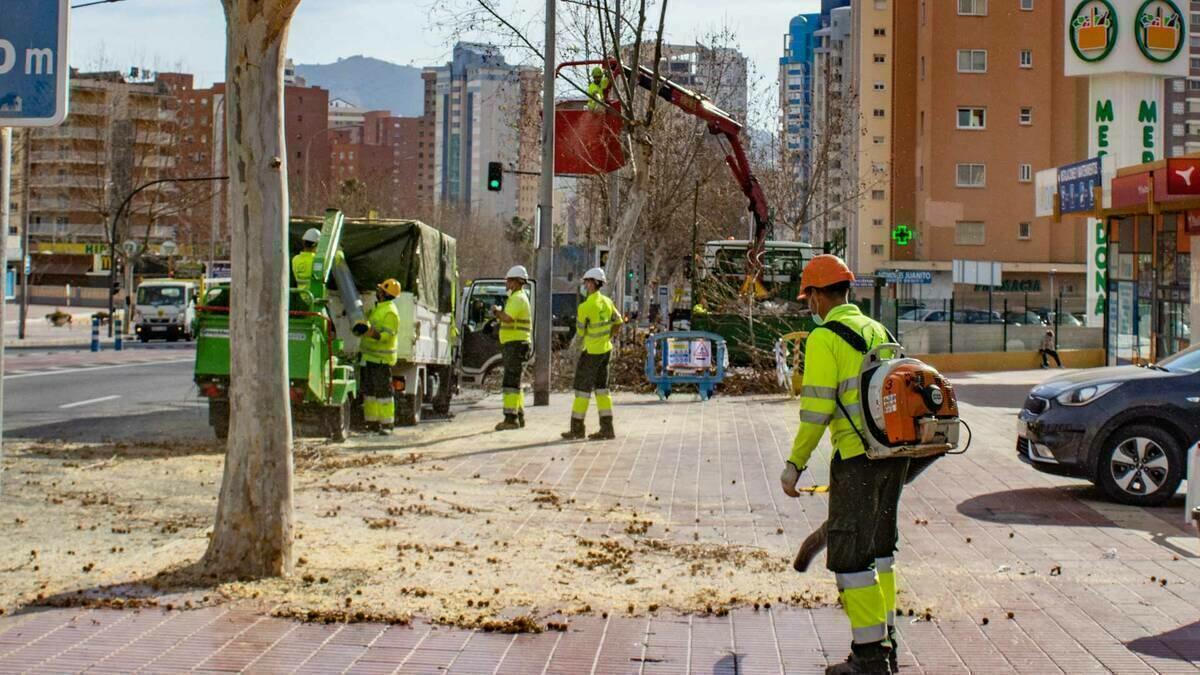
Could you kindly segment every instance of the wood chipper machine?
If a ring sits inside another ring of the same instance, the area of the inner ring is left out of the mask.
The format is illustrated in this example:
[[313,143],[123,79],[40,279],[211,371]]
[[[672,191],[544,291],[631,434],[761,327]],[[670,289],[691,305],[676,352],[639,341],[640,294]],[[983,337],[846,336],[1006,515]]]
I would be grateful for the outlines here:
[[[343,343],[336,336],[330,302],[329,280],[332,274],[338,284],[341,303],[346,313],[362,316],[362,308],[351,273],[339,249],[345,219],[338,210],[327,211],[323,222],[311,278],[303,287],[288,289],[288,381],[294,421],[300,432],[311,431],[339,442],[348,438],[358,386],[355,366],[342,355]],[[227,438],[230,415],[230,283],[220,283],[206,290],[200,306],[196,307],[197,343],[194,379],[201,395],[208,399],[210,423],[219,439]]]

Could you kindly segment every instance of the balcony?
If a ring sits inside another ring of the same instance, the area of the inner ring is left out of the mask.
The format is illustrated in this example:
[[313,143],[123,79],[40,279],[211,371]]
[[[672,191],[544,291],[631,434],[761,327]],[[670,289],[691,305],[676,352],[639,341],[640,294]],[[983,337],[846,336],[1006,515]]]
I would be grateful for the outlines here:
[[101,140],[105,139],[106,135],[102,129],[76,126],[62,126],[58,127],[52,127],[42,128],[35,131],[35,139],[64,139],[87,140]]
[[109,117],[111,114],[111,107],[102,104],[88,103],[79,103],[69,105],[69,112],[70,116],[86,116]]
[[103,165],[105,161],[104,154],[97,152],[48,151],[32,151],[29,156],[32,164],[74,164]]
[[103,188],[105,178],[101,177],[84,175],[35,175],[29,177],[29,185],[33,188],[61,188],[95,190]]

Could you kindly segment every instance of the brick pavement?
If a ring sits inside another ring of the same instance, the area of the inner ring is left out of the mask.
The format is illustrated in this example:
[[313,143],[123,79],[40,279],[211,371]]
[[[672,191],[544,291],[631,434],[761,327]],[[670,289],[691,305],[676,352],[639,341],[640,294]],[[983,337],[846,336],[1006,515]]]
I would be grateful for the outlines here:
[[[1158,510],[1109,504],[1083,482],[1039,474],[1014,458],[1013,415],[1025,391],[1040,373],[961,377],[956,380],[968,403],[963,407],[977,437],[969,454],[939,463],[907,491],[902,504],[901,608],[934,608],[934,621],[902,620],[904,673],[1200,672],[1200,547],[1182,526],[1181,500]],[[247,607],[221,606],[189,611],[33,610],[0,618],[0,672],[126,672],[597,673],[813,673],[845,656],[849,628],[837,607],[796,608],[776,605],[768,609],[741,608],[726,615],[571,616],[568,631],[512,636],[440,627],[419,621],[410,626],[305,624],[272,618]],[[454,472],[468,473],[486,465],[496,475],[544,480],[582,499],[606,503],[662,495],[658,518],[679,536],[790,551],[824,515],[824,498],[789,500],[780,495],[775,477],[794,431],[796,404],[774,398],[716,399],[707,403],[617,397],[620,440],[604,446],[534,443],[564,425],[569,397],[556,397],[550,411],[535,410],[525,435],[453,441],[449,439],[421,448]],[[496,403],[489,401],[464,407],[455,425],[456,432],[494,422]],[[601,535],[609,525],[572,523],[582,535]],[[814,461],[813,480],[824,483],[828,470]],[[408,432],[398,442],[417,441],[422,432]]]

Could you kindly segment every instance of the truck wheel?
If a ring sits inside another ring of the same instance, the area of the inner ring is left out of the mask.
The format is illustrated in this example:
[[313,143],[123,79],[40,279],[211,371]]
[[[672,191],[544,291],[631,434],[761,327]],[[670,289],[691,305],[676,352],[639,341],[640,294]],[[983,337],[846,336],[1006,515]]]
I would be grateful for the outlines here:
[[420,423],[422,408],[424,403],[423,384],[419,380],[416,384],[416,391],[412,394],[403,394],[396,397],[396,425],[401,426],[415,426]]
[[435,373],[438,384],[432,405],[434,412],[440,415],[444,415],[449,414],[454,385],[453,380],[453,368],[449,365],[436,368]]
[[352,399],[348,397],[341,405],[334,407],[329,407],[324,410],[324,417],[325,435],[331,440],[339,443],[344,442],[349,438],[352,413]]
[[218,440],[224,440],[228,439],[230,420],[230,412],[229,401],[223,400],[209,399],[209,422],[213,429]]
[[1145,425],[1131,425],[1121,429],[1105,440],[1100,452],[1097,470],[1097,482],[1109,497],[1120,503],[1137,506],[1158,506],[1174,497],[1182,479],[1186,460],[1175,438],[1169,433],[1157,427]]

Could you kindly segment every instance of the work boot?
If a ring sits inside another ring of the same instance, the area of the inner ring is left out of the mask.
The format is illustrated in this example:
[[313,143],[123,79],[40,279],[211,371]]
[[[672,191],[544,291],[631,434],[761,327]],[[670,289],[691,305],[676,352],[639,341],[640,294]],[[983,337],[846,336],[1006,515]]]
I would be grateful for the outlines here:
[[523,410],[519,410],[517,414],[517,420],[520,428],[524,428],[526,426],[525,415]]
[[588,436],[588,440],[594,441],[601,440],[608,440],[615,439],[615,434],[612,417],[600,417],[600,430]]
[[393,431],[393,427],[387,426],[381,424],[376,427],[374,433],[379,436],[390,436]]
[[503,421],[494,426],[496,431],[516,430],[521,428],[518,419],[517,415],[506,414]]
[[570,424],[570,430],[561,434],[562,438],[566,440],[583,440],[586,436],[585,424],[583,420],[572,418]]
[[829,666],[825,670],[826,675],[840,675],[873,674],[883,675],[891,672],[887,658],[873,659],[867,659],[851,653],[844,662]]

